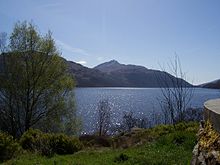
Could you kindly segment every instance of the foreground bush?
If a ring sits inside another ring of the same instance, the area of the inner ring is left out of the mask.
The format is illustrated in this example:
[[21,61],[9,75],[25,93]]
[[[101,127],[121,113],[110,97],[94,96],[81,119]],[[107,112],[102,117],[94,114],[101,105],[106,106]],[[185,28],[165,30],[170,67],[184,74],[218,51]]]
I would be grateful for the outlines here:
[[20,140],[20,143],[23,149],[31,151],[39,150],[41,148],[42,144],[42,142],[46,140],[43,135],[45,135],[39,130],[30,129],[29,131],[25,132],[22,136]]
[[[93,143],[98,137],[94,135],[84,135],[79,138],[86,146],[96,148],[90,148],[76,154],[63,156],[61,155],[55,155],[54,157],[50,158],[34,153],[26,152],[18,157],[7,162],[7,164],[25,165],[34,164],[77,164],[92,165],[115,164],[137,164],[141,165],[150,164],[189,164],[192,157],[192,149],[196,142],[196,134],[198,131],[198,123],[193,122],[191,123],[181,123],[176,125],[176,129],[174,129],[173,125],[169,125],[165,126],[161,125],[150,129],[139,129],[139,131],[136,130],[132,132],[126,133],[122,133],[112,138],[113,141],[118,141],[118,147],[110,148],[103,148],[102,146],[98,147],[97,143]],[[59,135],[61,134],[56,134],[56,137],[52,134],[45,134],[39,131],[35,130],[30,130],[35,137],[35,138],[51,136],[54,136],[53,140],[55,148],[60,147],[62,148],[63,140],[59,139],[66,139]],[[125,143],[132,144],[126,150],[123,146]],[[34,139],[29,136],[29,140],[34,141]],[[106,144],[104,143],[99,141],[99,144]],[[43,147],[43,149],[47,150],[47,147]],[[114,149],[115,148],[124,148],[122,149]],[[110,139],[106,139],[111,141],[111,136]],[[51,143],[51,140],[47,141]]]
[[24,133],[20,140],[21,146],[24,148],[22,149],[28,150],[34,152],[38,152],[43,155],[48,156],[50,156],[56,153],[57,154],[72,154],[78,151],[82,148],[82,145],[78,139],[74,137],[68,136],[64,134],[54,134],[44,133],[38,130],[36,130],[30,129],[30,130]]
[[0,131],[0,162],[5,161],[3,160],[7,160],[11,158],[18,152],[19,148],[20,148],[18,143],[14,140],[12,136],[5,133],[1,133]]
[[49,144],[51,147],[54,153],[61,154],[73,154],[75,152],[80,151],[78,150],[82,149],[82,145],[78,139],[74,137],[70,137],[64,134],[53,134],[50,138]]

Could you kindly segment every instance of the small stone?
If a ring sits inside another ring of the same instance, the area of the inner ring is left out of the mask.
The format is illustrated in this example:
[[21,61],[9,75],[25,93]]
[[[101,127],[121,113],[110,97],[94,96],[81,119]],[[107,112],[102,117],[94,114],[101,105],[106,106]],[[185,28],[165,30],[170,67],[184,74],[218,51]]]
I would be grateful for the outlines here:
[[199,147],[198,143],[197,143],[194,148],[192,152],[193,153],[192,160],[191,159],[190,165],[196,165],[197,163],[197,159],[199,152],[198,146]]
[[198,156],[199,152],[198,147],[199,149],[199,147],[198,143],[197,143],[194,148],[192,152],[194,154],[192,155]]
[[198,162],[197,163],[201,165],[206,165],[205,159],[202,153],[200,153],[198,157]]
[[212,152],[211,150],[211,153],[216,160],[219,158],[219,151],[217,151],[213,150]]

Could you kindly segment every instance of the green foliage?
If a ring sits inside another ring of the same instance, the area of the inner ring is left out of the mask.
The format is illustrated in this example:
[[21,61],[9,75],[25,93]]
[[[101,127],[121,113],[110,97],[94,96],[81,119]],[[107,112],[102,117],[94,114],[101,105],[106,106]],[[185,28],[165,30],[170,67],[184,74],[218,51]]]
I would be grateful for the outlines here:
[[18,143],[14,140],[12,136],[5,133],[1,133],[0,131],[0,162],[11,158],[16,155],[16,154],[19,150],[20,148]]
[[174,131],[174,127],[171,125],[160,125],[158,126],[157,126],[151,129],[151,133],[156,137],[159,137],[166,134],[170,133]]
[[172,125],[160,125],[153,128],[152,128],[150,132],[155,136],[160,137],[162,135],[164,135],[178,131],[185,131],[197,133],[199,125],[198,122],[190,122],[186,123],[182,122],[177,124],[176,123],[175,127]]
[[183,147],[183,148],[188,150],[192,150],[196,143],[197,139],[195,133],[191,132],[183,131],[176,131],[176,132],[168,134],[159,138],[157,142],[157,145],[168,146],[172,147],[171,148],[175,146],[179,146]]
[[[77,153],[73,155],[56,155],[50,158],[44,157],[34,154],[30,154],[22,156],[18,159],[7,162],[9,164],[23,165],[36,164],[60,164],[86,165],[115,165],[119,164],[128,165],[157,165],[162,164],[160,165],[168,164],[166,165],[175,164],[182,165],[189,164],[192,156],[192,150],[186,149],[179,145],[157,145],[156,142],[151,142],[153,143],[143,145],[141,146],[133,147],[121,150],[104,149],[102,148],[98,150],[90,150],[92,149],[82,151]],[[124,159],[127,155],[128,159]]]
[[118,156],[116,156],[114,162],[118,163],[123,162],[128,160],[129,158],[126,154],[122,153]]
[[[15,160],[12,160],[6,163],[7,164],[29,165],[30,164],[56,164],[91,165],[116,165],[118,164],[131,165],[135,164],[140,165],[153,164],[151,165],[177,164],[182,165],[189,164],[192,157],[192,149],[196,141],[196,134],[198,130],[198,123],[185,123],[185,127],[181,124],[177,126],[180,127],[180,131],[175,130],[172,125],[164,126],[160,126],[150,129],[144,130],[140,132],[136,132],[130,137],[139,138],[145,138],[146,136],[147,141],[141,145],[137,146],[133,146],[125,149],[119,149],[103,148],[103,147],[92,149],[94,148],[84,148],[84,150],[73,155],[55,155],[50,158],[40,156],[37,154],[28,154],[20,157]],[[91,141],[95,137],[85,136],[83,141]],[[127,136],[127,134],[121,134],[121,136]],[[57,138],[60,139],[61,137]]]
[[41,154],[42,155],[48,156],[52,156],[54,153],[53,149],[50,144],[50,140],[52,136],[52,134],[49,134],[43,133],[39,130],[30,129],[24,133],[20,139],[20,143],[23,149],[33,152],[37,152]]
[[177,145],[180,145],[184,143],[187,139],[186,134],[174,134],[174,136],[172,138],[172,142]]
[[50,139],[50,146],[51,146],[54,153],[61,154],[61,155],[64,154],[72,154],[82,149],[82,145],[78,139],[74,137],[70,137],[66,135],[62,134],[53,134]]
[[78,139],[74,137],[68,136],[64,134],[56,134],[42,133],[41,131],[37,130],[30,129],[30,130],[24,133],[20,140],[20,143],[23,148],[23,149],[40,153],[41,154],[47,156],[51,156],[56,153],[57,154],[72,154],[82,149],[82,145]]
[[41,35],[34,24],[25,22],[17,22],[11,34],[8,47],[8,51],[0,55],[3,65],[0,74],[0,94],[1,92],[0,101],[0,129],[9,133],[15,137],[19,137],[27,130],[34,127],[47,132],[67,132],[70,134],[76,133],[76,116],[74,102],[74,98],[72,90],[74,89],[74,82],[73,77],[68,74],[66,61],[60,57],[60,53],[57,49],[54,40],[50,31],[45,35]]
[[36,130],[32,129],[30,129],[24,133],[20,139],[20,143],[23,149],[32,151],[39,150],[39,149],[41,146],[42,145],[40,139],[42,139],[43,135],[44,134],[40,131],[35,129]]
[[[141,129],[138,131],[134,132],[122,133],[112,138],[112,147],[115,148],[125,148],[129,147],[143,144],[156,141],[162,137],[165,137],[169,135],[169,136],[175,133],[181,132],[185,132],[187,134],[191,135],[195,135],[197,133],[198,129],[198,123],[194,122],[190,123],[180,123],[175,126],[179,129],[179,131],[172,126],[174,125],[160,125],[153,128],[147,129]],[[180,143],[182,137],[176,138],[176,143]],[[193,141],[195,140],[195,137],[193,138],[190,135],[189,138],[192,138],[192,142]],[[165,143],[168,141],[165,139],[166,140]],[[189,142],[188,140],[187,143]]]

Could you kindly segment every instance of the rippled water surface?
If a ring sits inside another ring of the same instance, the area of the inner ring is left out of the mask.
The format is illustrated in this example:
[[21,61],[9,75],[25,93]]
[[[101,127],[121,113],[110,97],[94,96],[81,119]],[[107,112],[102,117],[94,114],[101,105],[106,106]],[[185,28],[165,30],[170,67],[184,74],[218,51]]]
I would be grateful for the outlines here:
[[[95,128],[96,116],[96,112],[99,101],[104,100],[108,100],[113,112],[112,117],[113,122],[117,123],[121,120],[124,112],[132,111],[135,115],[148,116],[152,111],[159,112],[159,108],[158,99],[161,95],[161,92],[159,88],[76,88],[75,93],[77,108],[78,112],[82,118],[83,124],[83,130],[87,132],[92,132]],[[203,103],[207,100],[220,97],[220,90],[208,89],[196,88],[194,90],[194,94],[192,98],[191,107],[203,107]]]

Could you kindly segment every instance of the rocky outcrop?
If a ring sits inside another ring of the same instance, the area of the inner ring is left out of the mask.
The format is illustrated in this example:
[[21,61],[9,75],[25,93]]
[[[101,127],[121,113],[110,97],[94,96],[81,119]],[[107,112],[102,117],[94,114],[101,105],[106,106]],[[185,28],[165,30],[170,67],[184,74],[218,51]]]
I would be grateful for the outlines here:
[[193,150],[193,155],[191,163],[191,165],[220,165],[220,134],[214,130],[212,125],[209,121],[205,122],[207,123],[201,122],[199,131],[197,135],[198,137],[198,142],[195,146]]

